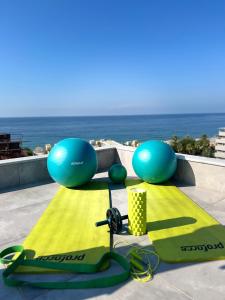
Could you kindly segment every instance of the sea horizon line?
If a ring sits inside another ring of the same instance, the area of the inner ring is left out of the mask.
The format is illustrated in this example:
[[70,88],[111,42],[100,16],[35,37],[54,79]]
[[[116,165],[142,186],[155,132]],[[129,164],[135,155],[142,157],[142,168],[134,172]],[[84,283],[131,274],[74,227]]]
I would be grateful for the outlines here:
[[39,115],[35,116],[0,116],[0,119],[11,119],[18,118],[16,119],[23,118],[71,118],[75,117],[79,118],[86,117],[94,117],[92,118],[99,117],[125,117],[144,116],[176,116],[195,115],[221,115],[225,114],[225,112],[197,112],[199,113],[194,112],[192,113],[165,113],[145,114],[113,114],[89,115],[49,115],[43,116]]

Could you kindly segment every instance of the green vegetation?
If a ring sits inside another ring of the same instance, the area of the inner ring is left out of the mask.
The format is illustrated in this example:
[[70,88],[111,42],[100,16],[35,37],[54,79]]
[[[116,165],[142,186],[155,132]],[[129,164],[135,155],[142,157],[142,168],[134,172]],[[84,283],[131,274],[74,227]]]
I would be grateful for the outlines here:
[[25,157],[26,156],[33,156],[33,152],[32,149],[31,149],[27,147],[26,147],[22,149],[22,151]]
[[186,136],[182,138],[178,138],[177,136],[173,136],[171,140],[170,139],[170,144],[174,150],[175,152],[180,153],[194,155],[209,157],[214,157],[215,148],[214,145],[211,145],[207,135],[201,135],[203,136],[199,139],[194,139],[193,137],[187,136]]

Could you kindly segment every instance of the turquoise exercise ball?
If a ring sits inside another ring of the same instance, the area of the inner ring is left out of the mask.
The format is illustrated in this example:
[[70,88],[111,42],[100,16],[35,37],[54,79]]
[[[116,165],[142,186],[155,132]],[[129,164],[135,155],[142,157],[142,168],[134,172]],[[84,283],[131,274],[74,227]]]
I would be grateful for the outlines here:
[[111,166],[108,172],[109,177],[113,183],[123,183],[125,180],[127,176],[127,172],[126,168],[122,165],[118,163]]
[[88,182],[94,175],[97,169],[97,158],[96,153],[93,147],[86,141],[79,138],[68,138],[58,142],[52,149],[49,154],[47,161],[47,165],[48,171],[53,180],[64,186],[69,187],[75,187],[80,186]]
[[133,168],[137,176],[144,181],[151,183],[160,183],[165,181],[172,177],[176,169],[177,165],[177,161],[176,156],[171,146],[164,142],[156,140],[150,140],[142,144],[135,150],[132,161]]

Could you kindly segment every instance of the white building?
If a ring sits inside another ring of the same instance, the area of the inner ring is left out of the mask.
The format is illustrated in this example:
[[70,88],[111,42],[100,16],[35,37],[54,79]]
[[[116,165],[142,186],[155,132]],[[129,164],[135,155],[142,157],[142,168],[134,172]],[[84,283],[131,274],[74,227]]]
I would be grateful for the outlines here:
[[218,158],[224,158],[225,160],[225,127],[223,128],[219,128],[219,133],[217,137],[216,136],[215,145],[215,157]]

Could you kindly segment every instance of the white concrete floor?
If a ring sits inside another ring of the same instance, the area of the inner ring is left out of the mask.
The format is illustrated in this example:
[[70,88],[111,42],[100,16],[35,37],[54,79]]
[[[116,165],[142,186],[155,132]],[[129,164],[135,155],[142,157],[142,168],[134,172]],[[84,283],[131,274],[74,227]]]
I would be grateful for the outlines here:
[[[130,280],[120,285],[111,288],[78,290],[45,290],[34,288],[23,287],[15,288],[5,287],[0,277],[0,299],[21,299],[34,300],[49,299],[133,299],[200,299],[225,299],[225,261],[212,261],[214,262],[175,264],[169,264],[161,262],[154,279],[150,282],[143,284]],[[41,215],[58,188],[58,184],[52,183],[5,192],[0,194],[0,248],[3,249],[8,246],[22,243],[29,232],[38,220]],[[208,190],[207,191],[196,187],[179,187],[188,195],[201,206],[223,224],[225,224],[225,196]],[[111,193],[113,206],[118,207],[123,214],[127,213],[126,208],[126,190],[119,186],[111,185]],[[137,243],[143,245],[147,245],[151,243],[146,235],[139,238],[127,235],[114,235],[114,241],[119,240],[125,240],[129,243]],[[72,273],[57,277],[68,280],[75,279]],[[116,272],[117,267],[113,265],[106,273]],[[84,278],[85,275],[77,275],[75,278]],[[101,174],[97,177],[105,176],[105,174]],[[94,276],[102,276],[102,274],[98,274]]]

